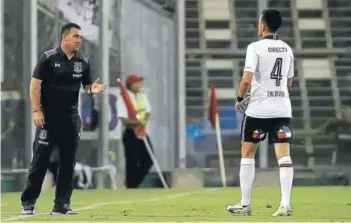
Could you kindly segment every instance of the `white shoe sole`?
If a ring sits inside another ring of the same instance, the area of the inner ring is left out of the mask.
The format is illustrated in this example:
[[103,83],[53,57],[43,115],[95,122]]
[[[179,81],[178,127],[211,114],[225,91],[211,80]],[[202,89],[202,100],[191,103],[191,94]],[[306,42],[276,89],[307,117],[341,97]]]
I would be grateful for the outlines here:
[[51,215],[77,215],[77,213],[75,212],[69,212],[65,213],[57,212],[51,212]]
[[29,213],[23,212],[22,212],[19,214],[23,216],[28,215],[34,215],[35,214],[35,210],[32,212],[27,212]]

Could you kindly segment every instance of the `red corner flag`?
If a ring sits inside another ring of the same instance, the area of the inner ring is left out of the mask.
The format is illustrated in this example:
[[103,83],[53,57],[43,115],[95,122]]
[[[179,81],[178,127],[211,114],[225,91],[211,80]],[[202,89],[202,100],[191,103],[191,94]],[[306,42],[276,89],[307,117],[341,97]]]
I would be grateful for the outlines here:
[[[117,83],[119,84],[120,89],[122,98],[123,98],[127,108],[129,119],[134,120],[138,119],[137,118],[136,116],[137,114],[131,100],[126,88],[120,79],[117,79]],[[135,128],[135,132],[137,136],[144,136],[146,135],[146,131],[145,128],[139,126]]]
[[215,88],[212,84],[210,87],[210,97],[208,113],[208,118],[211,123],[213,127],[215,127],[216,117],[219,111]]

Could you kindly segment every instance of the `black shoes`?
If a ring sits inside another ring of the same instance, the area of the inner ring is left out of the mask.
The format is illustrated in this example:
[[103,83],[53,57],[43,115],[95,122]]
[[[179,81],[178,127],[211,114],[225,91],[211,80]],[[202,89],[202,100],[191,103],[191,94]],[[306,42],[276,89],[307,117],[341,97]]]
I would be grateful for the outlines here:
[[35,206],[33,205],[22,205],[22,208],[21,215],[33,215],[35,211]]
[[[69,204],[55,204],[52,210],[51,215],[75,215],[78,213],[74,211],[73,211]],[[22,210],[20,214],[21,215],[34,215],[35,211],[35,205],[33,204],[29,204],[31,205],[22,205]]]
[[55,204],[51,213],[53,215],[64,215],[62,214],[70,215],[74,215],[78,213],[74,211],[73,211],[69,204]]

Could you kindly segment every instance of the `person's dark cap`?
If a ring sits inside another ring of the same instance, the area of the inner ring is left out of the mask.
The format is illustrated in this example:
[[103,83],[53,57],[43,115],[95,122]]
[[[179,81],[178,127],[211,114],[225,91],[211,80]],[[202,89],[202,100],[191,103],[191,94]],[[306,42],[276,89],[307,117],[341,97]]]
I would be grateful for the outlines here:
[[131,74],[127,76],[126,81],[125,80],[126,85],[130,85],[137,82],[145,80],[144,79],[144,77],[139,76],[135,74]]

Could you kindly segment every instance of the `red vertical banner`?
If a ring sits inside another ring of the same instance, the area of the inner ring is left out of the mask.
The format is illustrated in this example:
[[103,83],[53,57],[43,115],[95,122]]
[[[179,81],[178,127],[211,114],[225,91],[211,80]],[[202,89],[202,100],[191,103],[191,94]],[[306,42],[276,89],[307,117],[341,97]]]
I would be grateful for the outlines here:
[[[121,95],[124,101],[127,108],[129,119],[134,120],[138,119],[136,118],[137,114],[133,104],[131,100],[127,90],[122,81],[118,79],[117,81],[119,85],[121,93]],[[135,132],[137,136],[144,136],[146,135],[146,131],[144,127],[140,126],[136,126],[138,127],[134,128]]]
[[216,96],[216,90],[214,86],[212,84],[210,87],[210,96],[208,112],[208,118],[212,126],[215,127],[216,117],[217,113],[218,115],[219,109],[218,104]]

